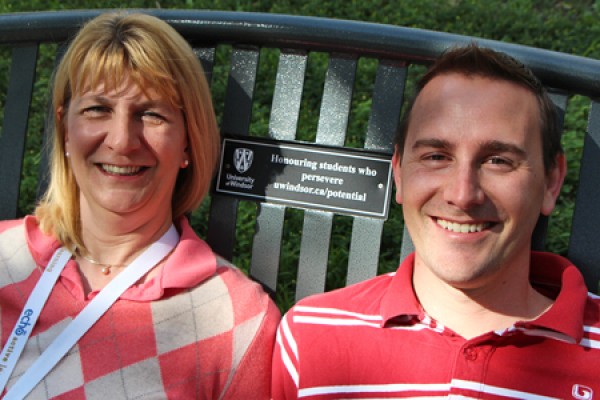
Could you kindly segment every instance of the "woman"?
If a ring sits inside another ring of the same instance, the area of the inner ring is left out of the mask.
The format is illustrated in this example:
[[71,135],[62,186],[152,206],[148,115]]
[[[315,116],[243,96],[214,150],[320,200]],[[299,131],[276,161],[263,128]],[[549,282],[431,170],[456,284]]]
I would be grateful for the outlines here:
[[[53,93],[55,120],[49,189],[33,215],[21,220],[0,222],[0,314],[3,352],[0,358],[0,382],[7,381],[8,398],[73,398],[268,399],[269,369],[279,311],[259,286],[218,256],[193,232],[185,215],[197,207],[208,190],[218,155],[220,141],[207,84],[200,65],[188,43],[165,22],[144,14],[110,14],[99,16],[85,25],[74,39],[56,71]],[[44,296],[40,288],[48,286],[46,304]],[[56,284],[46,277],[55,274]]]

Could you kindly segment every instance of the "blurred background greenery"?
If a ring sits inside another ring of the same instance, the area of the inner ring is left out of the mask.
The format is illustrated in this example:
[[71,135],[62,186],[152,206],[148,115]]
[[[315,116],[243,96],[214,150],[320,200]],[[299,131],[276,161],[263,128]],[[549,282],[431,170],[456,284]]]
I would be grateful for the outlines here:
[[[374,22],[454,33],[526,45],[599,59],[600,52],[600,1],[519,0],[506,1],[446,0],[395,1],[383,0],[134,0],[127,1],[113,0],[36,0],[21,1],[0,0],[0,13],[48,10],[134,8],[197,9],[262,12],[326,17]],[[581,152],[589,105],[585,99],[574,95],[569,101],[569,110],[565,117],[565,130],[563,141],[569,160],[569,173],[558,205],[550,220],[549,250],[564,254],[567,248]],[[50,47],[41,51],[38,69],[39,79],[36,85],[29,128],[26,160],[21,191],[20,212],[24,214],[31,212],[34,203],[44,118],[48,105],[48,90],[54,49]],[[289,209],[287,216],[277,300],[283,310],[292,305],[302,221],[302,211]],[[361,60],[359,66],[361,73],[355,89],[347,142],[360,147],[368,119],[371,101],[369,95],[376,65],[373,60]],[[254,134],[267,133],[273,74],[277,63],[277,53],[266,51],[261,56],[258,84],[251,129]],[[344,286],[351,222],[349,217],[335,216],[327,289]],[[401,208],[394,206],[384,229],[379,273],[390,271],[397,267],[402,231]],[[254,203],[243,202],[240,207],[235,261],[243,270],[248,267],[256,208]],[[316,131],[321,89],[314,85],[305,87],[298,136],[309,141]],[[0,111],[3,107],[10,53],[0,47]],[[224,94],[227,72],[216,69],[212,84],[218,115],[220,119],[219,98]],[[328,59],[316,54],[310,58],[309,75],[324,76]],[[205,223],[209,200],[192,216],[193,226],[201,235],[205,234]],[[227,58],[227,50],[218,52],[217,57]],[[417,67],[410,76],[420,73]]]

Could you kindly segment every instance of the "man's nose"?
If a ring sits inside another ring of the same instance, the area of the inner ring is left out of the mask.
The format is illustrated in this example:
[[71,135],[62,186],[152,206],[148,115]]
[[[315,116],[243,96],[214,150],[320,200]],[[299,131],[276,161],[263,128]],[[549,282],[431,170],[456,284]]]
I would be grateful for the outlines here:
[[444,198],[448,203],[452,204],[461,209],[469,209],[475,206],[480,205],[484,202],[485,194],[481,185],[481,180],[480,169],[470,164],[457,164],[452,171],[444,189]]

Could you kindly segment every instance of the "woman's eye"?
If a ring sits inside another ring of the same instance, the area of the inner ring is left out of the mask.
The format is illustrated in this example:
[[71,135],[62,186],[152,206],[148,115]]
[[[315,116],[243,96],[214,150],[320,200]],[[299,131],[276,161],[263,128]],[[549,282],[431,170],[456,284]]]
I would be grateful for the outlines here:
[[97,116],[110,112],[110,110],[108,107],[99,105],[93,105],[95,106],[90,106],[83,109],[83,114],[89,116]]
[[150,111],[144,111],[141,116],[144,121],[156,124],[160,124],[166,121],[166,118],[161,114],[156,112]]

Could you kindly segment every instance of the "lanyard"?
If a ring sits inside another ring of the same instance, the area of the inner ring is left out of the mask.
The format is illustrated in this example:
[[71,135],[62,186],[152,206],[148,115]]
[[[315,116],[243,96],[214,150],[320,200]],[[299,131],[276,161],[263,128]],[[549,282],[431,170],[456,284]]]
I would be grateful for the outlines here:
[[[170,229],[157,241],[150,246],[102,290],[98,294],[73,320],[56,338],[21,377],[10,389],[4,398],[5,400],[22,399],[41,381],[86,332],[108,309],[121,295],[128,288],[137,281],[172,251],[179,239],[179,234],[172,224]],[[0,392],[4,389],[46,301],[62,270],[72,255],[69,251],[60,247],[55,253],[48,266],[32,292],[8,340],[0,354]]]

